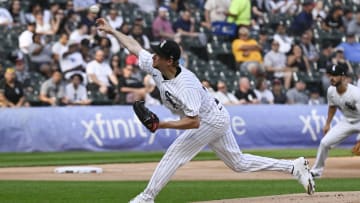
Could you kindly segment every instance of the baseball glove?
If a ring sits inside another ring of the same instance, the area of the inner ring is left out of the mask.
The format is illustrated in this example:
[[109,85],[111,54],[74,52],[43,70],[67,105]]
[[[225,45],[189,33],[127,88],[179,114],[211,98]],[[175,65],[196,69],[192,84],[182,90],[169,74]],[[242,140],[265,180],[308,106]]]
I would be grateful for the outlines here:
[[156,114],[151,111],[146,107],[145,106],[145,102],[143,101],[137,101],[133,104],[133,108],[135,113],[143,125],[152,132],[155,132],[157,129],[159,125],[159,119]]
[[355,155],[360,156],[360,141],[357,141],[357,142],[353,148],[352,149],[352,153]]

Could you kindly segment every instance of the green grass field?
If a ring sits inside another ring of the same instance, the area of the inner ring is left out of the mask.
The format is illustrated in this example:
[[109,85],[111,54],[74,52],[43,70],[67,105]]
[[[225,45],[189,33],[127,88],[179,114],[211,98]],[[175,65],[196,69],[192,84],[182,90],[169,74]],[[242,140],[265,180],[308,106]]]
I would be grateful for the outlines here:
[[[105,181],[101,182],[97,181],[0,181],[0,202],[32,202],[36,203],[47,202],[116,202],[127,202],[146,187],[147,181]],[[246,180],[242,181],[171,181],[159,195],[156,202],[163,203],[173,202],[178,203],[209,200],[233,198],[298,193],[304,193],[303,188],[298,184],[296,180]],[[0,153],[0,167],[17,166],[32,166],[86,164],[144,162],[159,161],[163,153],[159,152],[138,153],[132,152],[65,152],[61,153]],[[323,179],[317,180],[317,191],[357,191],[360,187],[360,179]],[[294,158],[299,156],[314,157],[316,153],[316,149],[304,150],[258,150],[244,151],[247,153],[278,158]],[[199,160],[210,160],[217,159],[215,155],[211,152],[202,152],[194,159]],[[350,149],[336,149],[331,151],[330,156],[350,156]]]
[[[161,159],[163,152],[51,152],[49,153],[38,152],[34,153],[0,153],[0,167],[34,166],[73,165],[98,164],[121,163],[157,162]],[[316,149],[288,149],[286,150],[244,150],[244,153],[250,153],[256,155],[277,158],[295,158],[299,156],[304,156],[308,158],[316,156]],[[193,160],[216,160],[217,158],[213,152],[200,152]],[[334,149],[330,151],[330,156],[350,156],[351,153],[349,149]]]
[[[123,203],[127,202],[138,193],[143,190],[146,185],[145,181],[121,182],[113,182],[109,181],[103,182],[83,182],[37,181],[0,181],[0,202],[32,202],[36,203],[47,202],[104,202],[102,203],[117,202]],[[303,188],[294,180],[262,180],[251,181],[247,180],[245,181],[173,181],[169,183],[159,195],[156,202],[161,203],[171,203],[169,202],[179,203],[220,199],[272,195],[296,193],[303,193]],[[360,179],[322,179],[317,181],[317,192],[330,191],[356,191],[360,186]]]

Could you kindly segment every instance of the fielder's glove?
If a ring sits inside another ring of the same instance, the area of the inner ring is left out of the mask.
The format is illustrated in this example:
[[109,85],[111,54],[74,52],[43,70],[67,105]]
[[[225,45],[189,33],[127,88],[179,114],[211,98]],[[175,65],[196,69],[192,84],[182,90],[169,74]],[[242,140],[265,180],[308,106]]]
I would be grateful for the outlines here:
[[151,111],[146,107],[145,106],[145,102],[143,101],[137,101],[133,104],[133,108],[137,116],[143,125],[152,132],[155,132],[157,129],[159,125],[159,119],[156,114]]
[[357,142],[353,148],[352,149],[352,153],[355,155],[360,156],[360,141],[357,141]]

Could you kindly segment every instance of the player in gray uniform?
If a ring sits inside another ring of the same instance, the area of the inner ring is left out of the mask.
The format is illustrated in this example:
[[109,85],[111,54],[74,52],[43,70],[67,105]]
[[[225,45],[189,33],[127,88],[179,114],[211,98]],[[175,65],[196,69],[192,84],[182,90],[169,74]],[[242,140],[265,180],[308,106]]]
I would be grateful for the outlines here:
[[160,191],[168,182],[177,169],[188,162],[207,145],[214,151],[220,159],[224,161],[226,165],[236,172],[247,172],[264,170],[275,171],[279,171],[294,175],[303,186],[308,194],[314,193],[315,184],[309,170],[308,161],[302,157],[295,160],[281,160],[256,156],[242,153],[232,133],[230,123],[229,114],[222,104],[216,100],[201,84],[197,78],[193,73],[179,65],[178,61],[180,57],[180,48],[176,42],[169,40],[161,42],[158,46],[154,48],[155,54],[153,55],[142,48],[137,41],[123,34],[112,29],[104,19],[97,19],[98,29],[114,35],[120,42],[125,47],[131,52],[139,56],[139,65],[142,70],[152,75],[160,92],[163,103],[168,108],[174,113],[180,116],[180,120],[174,121],[164,121],[159,123],[159,128],[185,129],[184,133],[179,136],[171,145],[159,163],[145,190],[133,199],[130,203],[149,202],[153,202]]
[[[323,129],[324,137],[321,141],[318,150],[316,160],[311,170],[312,175],[315,177],[320,177],[324,171],[325,161],[328,156],[328,151],[333,147],[340,143],[346,138],[356,133],[360,133],[360,89],[353,85],[347,83],[346,78],[346,70],[343,66],[337,65],[332,65],[328,71],[330,78],[331,85],[328,89],[327,93],[328,103],[328,113],[326,123]],[[338,109],[342,112],[344,119],[337,123],[334,127],[330,129],[331,122],[337,110]]]

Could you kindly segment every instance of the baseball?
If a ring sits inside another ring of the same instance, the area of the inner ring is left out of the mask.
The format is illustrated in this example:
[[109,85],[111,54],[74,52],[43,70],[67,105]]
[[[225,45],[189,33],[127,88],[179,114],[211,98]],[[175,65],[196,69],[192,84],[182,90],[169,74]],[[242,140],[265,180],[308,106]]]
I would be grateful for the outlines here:
[[95,5],[90,6],[89,8],[90,12],[94,13],[98,13],[100,9],[98,5],[95,4]]

